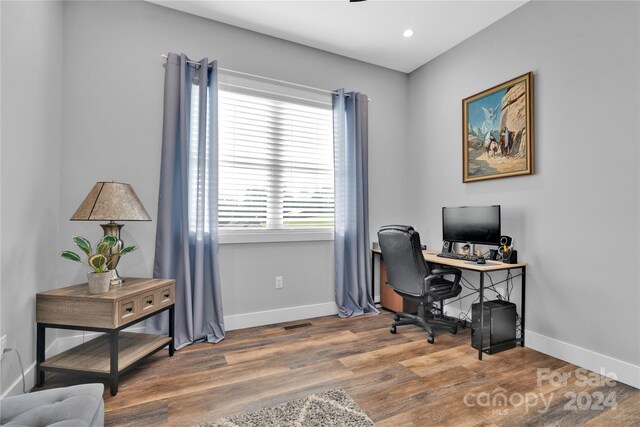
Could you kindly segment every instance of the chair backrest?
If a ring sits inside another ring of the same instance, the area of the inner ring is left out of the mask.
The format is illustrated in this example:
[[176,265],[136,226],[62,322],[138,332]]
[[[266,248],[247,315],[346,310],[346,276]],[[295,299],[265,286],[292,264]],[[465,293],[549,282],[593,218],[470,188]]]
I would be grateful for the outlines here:
[[387,273],[387,282],[391,287],[400,292],[417,296],[423,293],[424,279],[430,272],[422,253],[419,233],[410,226],[396,225],[382,226],[378,233],[378,238]]

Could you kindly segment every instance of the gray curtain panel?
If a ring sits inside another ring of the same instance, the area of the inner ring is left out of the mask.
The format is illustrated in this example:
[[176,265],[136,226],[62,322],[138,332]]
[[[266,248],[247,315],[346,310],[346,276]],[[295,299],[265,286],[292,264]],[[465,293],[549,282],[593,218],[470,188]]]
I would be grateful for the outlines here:
[[378,312],[374,305],[370,290],[371,276],[371,255],[369,243],[368,196],[368,99],[366,95],[354,92],[345,94],[343,89],[339,89],[333,96],[335,210],[334,250],[335,254],[335,299],[339,312],[339,317],[349,317]]
[[[166,64],[164,95],[164,118],[156,242],[154,266],[154,277],[172,278],[176,280],[175,333],[176,350],[200,340],[216,343],[224,338],[224,328],[218,255],[218,149],[217,145],[218,125],[217,118],[218,98],[216,61],[209,63],[206,58],[192,65],[186,56],[170,53]],[[167,312],[147,320],[147,330],[157,333],[167,333]]]

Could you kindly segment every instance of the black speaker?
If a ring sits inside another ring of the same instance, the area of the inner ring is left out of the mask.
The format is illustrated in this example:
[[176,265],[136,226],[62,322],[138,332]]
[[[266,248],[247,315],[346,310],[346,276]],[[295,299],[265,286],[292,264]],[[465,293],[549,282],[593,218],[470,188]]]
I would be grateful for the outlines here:
[[503,246],[511,246],[512,244],[512,238],[509,236],[501,236],[500,239],[500,245]]
[[503,263],[512,264],[517,264],[518,262],[517,250],[511,250],[502,254],[502,257]]
[[[482,348],[493,347],[489,352],[490,355],[516,346],[515,340],[516,336],[516,308],[515,304],[501,300],[486,301],[483,306],[484,325],[482,341]],[[479,335],[480,323],[480,306],[478,302],[472,305],[472,346],[477,349],[480,343]]]
[[447,241],[443,241],[442,252],[442,253],[446,253],[453,252],[453,242]]

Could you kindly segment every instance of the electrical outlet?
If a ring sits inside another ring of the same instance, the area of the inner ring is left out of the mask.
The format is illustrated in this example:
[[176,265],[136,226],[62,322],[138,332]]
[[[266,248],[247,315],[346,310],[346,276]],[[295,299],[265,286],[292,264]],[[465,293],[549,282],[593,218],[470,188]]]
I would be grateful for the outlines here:
[[0,338],[0,357],[3,357],[4,355],[4,351],[7,347],[7,335],[5,335]]
[[281,276],[276,276],[275,283],[275,288],[278,289],[282,289],[283,287],[283,277]]

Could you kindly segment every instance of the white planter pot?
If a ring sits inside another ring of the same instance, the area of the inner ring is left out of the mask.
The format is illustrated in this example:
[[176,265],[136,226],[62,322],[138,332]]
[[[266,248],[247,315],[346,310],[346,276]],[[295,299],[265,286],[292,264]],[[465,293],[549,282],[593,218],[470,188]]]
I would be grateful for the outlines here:
[[108,271],[103,273],[98,273],[92,272],[87,274],[88,279],[89,293],[92,294],[101,294],[109,292],[110,281],[112,276],[112,271]]

